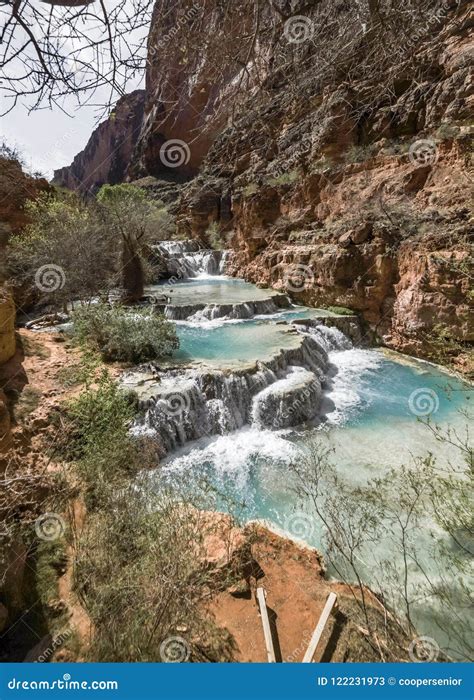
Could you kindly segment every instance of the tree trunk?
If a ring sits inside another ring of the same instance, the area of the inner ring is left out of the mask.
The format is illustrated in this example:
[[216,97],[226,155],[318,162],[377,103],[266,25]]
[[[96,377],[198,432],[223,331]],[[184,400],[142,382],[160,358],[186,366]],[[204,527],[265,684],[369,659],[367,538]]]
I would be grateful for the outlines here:
[[125,291],[125,302],[132,303],[138,301],[144,294],[144,272],[141,258],[136,249],[124,242],[122,254],[122,285]]

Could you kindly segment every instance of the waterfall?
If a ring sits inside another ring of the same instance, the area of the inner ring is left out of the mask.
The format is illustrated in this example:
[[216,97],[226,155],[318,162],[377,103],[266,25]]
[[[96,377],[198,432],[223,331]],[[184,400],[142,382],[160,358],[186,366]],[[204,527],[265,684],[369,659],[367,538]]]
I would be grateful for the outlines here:
[[155,246],[161,254],[165,256],[182,255],[186,253],[199,251],[201,247],[198,240],[189,240],[162,241]]
[[197,277],[201,275],[219,275],[224,274],[225,267],[229,251],[224,251],[208,249],[203,249],[199,241],[193,240],[188,240],[184,241],[163,241],[155,246],[162,258],[165,264],[168,276],[173,277],[178,277],[182,279]]
[[222,304],[180,304],[170,304],[166,306],[164,312],[166,317],[171,320],[180,321],[185,320],[190,323],[198,323],[218,319],[232,319],[237,320],[250,319],[257,315],[271,315],[289,307],[290,302],[287,296],[283,294],[275,294],[272,298],[246,302]]
[[206,436],[227,434],[249,424],[277,429],[296,425],[311,419],[317,414],[321,399],[321,387],[328,365],[327,353],[312,337],[303,336],[299,346],[280,350],[272,359],[264,362],[258,361],[241,370],[229,371],[202,369],[174,369],[159,373],[161,378],[144,388],[143,371],[133,371],[125,375],[123,380],[129,389],[132,385],[138,396],[139,405],[145,412],[142,427],[154,432],[163,455],[190,441]]
[[306,369],[299,367],[290,366],[286,375],[265,388],[253,397],[251,417],[253,426],[264,428],[284,428],[301,423],[316,416],[321,400],[321,383],[314,373]]
[[336,328],[324,325],[322,324],[309,326],[300,324],[297,328],[300,332],[307,333],[317,341],[324,349],[327,352],[339,351],[352,349],[353,345],[351,341],[343,332]]
[[219,264],[218,274],[220,275],[224,275],[225,274],[226,266],[230,256],[230,251],[228,250],[223,250],[221,254],[221,258]]

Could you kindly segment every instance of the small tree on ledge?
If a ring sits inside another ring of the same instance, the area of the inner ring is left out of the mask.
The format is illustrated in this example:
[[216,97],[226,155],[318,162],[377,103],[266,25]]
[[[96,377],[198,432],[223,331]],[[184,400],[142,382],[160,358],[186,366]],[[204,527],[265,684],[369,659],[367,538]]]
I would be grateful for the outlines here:
[[120,280],[125,293],[125,302],[134,302],[140,299],[144,293],[144,278],[143,255],[146,244],[152,240],[157,231],[159,224],[159,209],[154,202],[150,201],[143,190],[133,185],[126,184],[108,185],[103,185],[96,197],[101,207],[106,222],[121,243]]

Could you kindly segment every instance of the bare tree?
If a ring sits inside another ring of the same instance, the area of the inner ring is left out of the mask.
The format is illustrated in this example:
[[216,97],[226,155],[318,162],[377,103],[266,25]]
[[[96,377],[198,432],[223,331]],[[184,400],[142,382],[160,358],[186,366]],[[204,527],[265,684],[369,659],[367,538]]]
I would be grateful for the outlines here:
[[0,4],[0,78],[5,101],[4,114],[13,109],[20,99],[31,109],[53,104],[61,108],[65,96],[74,94],[79,103],[92,99],[97,90],[107,90],[107,104],[112,104],[123,94],[128,81],[138,75],[145,67],[147,39],[153,0],[121,0],[110,8],[107,0],[91,0],[87,2],[76,0],[14,0],[9,4]]

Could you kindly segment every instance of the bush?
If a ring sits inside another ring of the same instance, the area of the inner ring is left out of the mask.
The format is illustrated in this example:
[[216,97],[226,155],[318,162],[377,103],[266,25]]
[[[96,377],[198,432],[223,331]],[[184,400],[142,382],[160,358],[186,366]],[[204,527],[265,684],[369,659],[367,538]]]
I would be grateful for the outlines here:
[[123,361],[137,363],[152,360],[171,355],[173,351],[179,347],[179,342],[174,325],[162,316],[155,314],[151,309],[135,309],[131,310],[120,306],[110,307],[105,304],[100,303],[89,306],[84,306],[75,311],[73,315],[74,327],[74,336],[79,345],[99,352],[105,361]]
[[59,308],[76,299],[88,301],[114,286],[114,269],[116,265],[116,244],[109,229],[101,220],[95,207],[86,205],[76,194],[44,193],[33,202],[29,201],[25,206],[25,214],[31,222],[23,231],[10,238],[8,256],[9,276],[15,285],[26,284],[42,300],[55,308]]
[[110,499],[109,487],[112,482],[117,486],[126,483],[129,476],[134,476],[140,468],[157,465],[157,457],[152,455],[145,442],[133,440],[129,432],[135,415],[135,409],[128,396],[104,369],[98,378],[90,377],[85,389],[67,407],[67,425],[68,429],[63,449],[64,458],[75,461],[78,472],[86,487],[86,503],[90,511],[106,505]]
[[208,241],[211,248],[215,250],[221,250],[223,247],[223,242],[220,233],[219,224],[216,222],[212,222],[208,228],[206,232],[206,237]]
[[338,315],[353,316],[355,312],[352,310],[348,308],[339,306],[330,306],[326,308],[328,309],[327,310],[333,313]]

